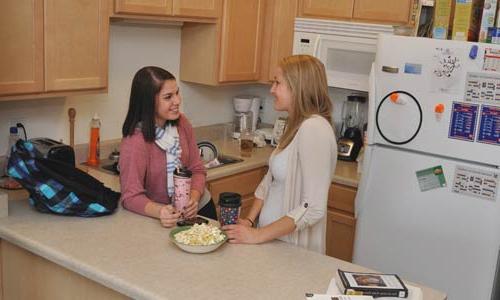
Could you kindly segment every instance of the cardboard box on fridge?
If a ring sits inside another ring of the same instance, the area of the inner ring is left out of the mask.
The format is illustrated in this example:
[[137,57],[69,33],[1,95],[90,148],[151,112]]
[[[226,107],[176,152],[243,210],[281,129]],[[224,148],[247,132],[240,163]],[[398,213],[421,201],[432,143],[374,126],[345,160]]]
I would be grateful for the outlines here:
[[452,5],[455,0],[436,0],[434,6],[434,20],[433,24],[432,37],[438,39],[448,39],[448,33],[450,26],[450,21],[452,17]]
[[455,5],[453,22],[452,37],[453,40],[471,41],[477,41],[479,33],[481,18],[482,11],[484,3],[484,0],[455,0]]
[[500,25],[500,0],[497,0],[497,11],[495,19],[495,24],[492,26],[496,27],[499,27]]
[[479,42],[487,42],[488,28],[493,27],[495,24],[495,18],[497,7],[497,0],[485,0],[483,9],[482,13],[480,29],[479,34]]

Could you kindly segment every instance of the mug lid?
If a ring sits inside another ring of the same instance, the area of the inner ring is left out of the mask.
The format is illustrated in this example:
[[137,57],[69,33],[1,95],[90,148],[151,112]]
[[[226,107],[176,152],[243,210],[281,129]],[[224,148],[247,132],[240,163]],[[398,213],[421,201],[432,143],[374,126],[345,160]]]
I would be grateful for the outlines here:
[[182,167],[184,168],[177,168],[175,169],[173,174],[177,176],[186,177],[192,177],[192,173],[189,169]]
[[225,207],[227,207],[236,208],[241,206],[241,195],[237,193],[231,192],[223,192],[219,194],[219,205]]

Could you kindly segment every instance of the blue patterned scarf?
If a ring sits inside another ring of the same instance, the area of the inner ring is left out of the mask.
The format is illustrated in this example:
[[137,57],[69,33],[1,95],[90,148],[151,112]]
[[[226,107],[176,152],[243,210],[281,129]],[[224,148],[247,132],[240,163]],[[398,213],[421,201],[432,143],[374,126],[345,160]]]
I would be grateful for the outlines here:
[[167,183],[167,192],[169,197],[172,197],[174,195],[174,191],[173,174],[175,169],[181,167],[181,163],[180,159],[181,155],[181,150],[178,131],[176,126],[168,125],[167,124],[166,128],[156,127],[155,130],[155,142],[161,149],[165,150],[166,154],[166,161]]

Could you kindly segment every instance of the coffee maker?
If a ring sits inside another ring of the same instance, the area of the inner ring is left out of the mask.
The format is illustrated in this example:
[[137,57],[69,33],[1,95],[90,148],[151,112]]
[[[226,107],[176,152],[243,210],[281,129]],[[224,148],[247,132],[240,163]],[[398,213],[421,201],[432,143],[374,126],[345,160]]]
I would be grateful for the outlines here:
[[237,96],[233,98],[234,115],[233,120],[233,138],[239,138],[242,131],[247,131],[254,132],[257,128],[258,123],[259,111],[261,100],[260,98],[255,96],[246,95],[244,96]]
[[347,97],[347,101],[343,103],[342,116],[343,121],[340,134],[341,136],[338,140],[338,159],[348,161],[355,161],[363,145],[362,128],[364,113],[363,105],[362,104],[366,102],[366,97],[361,95],[351,95]]

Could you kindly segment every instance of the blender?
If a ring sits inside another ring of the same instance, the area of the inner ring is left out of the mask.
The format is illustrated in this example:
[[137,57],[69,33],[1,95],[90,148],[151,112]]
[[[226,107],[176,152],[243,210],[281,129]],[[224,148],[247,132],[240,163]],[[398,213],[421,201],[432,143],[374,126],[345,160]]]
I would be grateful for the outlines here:
[[343,121],[341,129],[341,136],[338,141],[338,159],[348,161],[355,161],[363,144],[362,130],[361,129],[363,121],[363,116],[364,116],[362,104],[366,102],[366,97],[359,95],[350,95],[344,103],[342,109],[342,117]]

